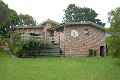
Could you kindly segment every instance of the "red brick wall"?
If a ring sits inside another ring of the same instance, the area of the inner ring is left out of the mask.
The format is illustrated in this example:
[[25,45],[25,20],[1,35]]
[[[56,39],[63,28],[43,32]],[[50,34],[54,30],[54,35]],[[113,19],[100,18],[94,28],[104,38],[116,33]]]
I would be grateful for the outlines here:
[[60,48],[64,54],[64,33],[60,32]]
[[42,34],[41,35],[41,36],[48,37],[50,37],[50,31],[47,30],[47,29],[52,27],[54,25],[52,23],[48,22],[46,22],[43,28],[19,28],[15,30],[23,33],[22,36],[28,36],[25,38],[29,38],[30,37],[30,33]]
[[20,36],[25,36],[23,37],[21,38],[29,38],[30,37],[30,33],[42,34],[41,35],[43,34],[43,28],[20,28],[15,30],[17,32],[21,32],[23,34]]
[[[76,26],[66,26],[65,29],[65,33],[64,31],[65,37],[65,56],[88,56],[89,54],[89,49],[96,49],[97,53],[97,56],[101,55],[100,54],[100,46],[104,46],[104,52],[106,52],[106,45],[105,36],[105,32],[102,30],[91,25],[80,25]],[[73,37],[71,36],[71,32],[72,30],[76,30],[78,33],[78,37]],[[89,35],[85,35],[83,31],[85,30],[83,29],[88,29],[89,33]]]
[[45,33],[45,37],[50,37],[50,31],[47,30],[47,29],[52,27],[52,23],[50,22],[46,22],[45,27],[44,25],[43,32]]

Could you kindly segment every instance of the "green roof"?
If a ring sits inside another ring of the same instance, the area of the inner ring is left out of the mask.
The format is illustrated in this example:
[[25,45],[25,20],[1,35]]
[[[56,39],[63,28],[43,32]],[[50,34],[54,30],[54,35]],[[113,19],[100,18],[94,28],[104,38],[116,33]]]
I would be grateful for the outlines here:
[[44,26],[11,26],[14,28],[42,28]]
[[102,26],[98,24],[94,23],[90,21],[86,22],[64,22],[65,25],[79,25],[77,24],[86,25],[92,25],[103,30],[105,30],[105,27]]

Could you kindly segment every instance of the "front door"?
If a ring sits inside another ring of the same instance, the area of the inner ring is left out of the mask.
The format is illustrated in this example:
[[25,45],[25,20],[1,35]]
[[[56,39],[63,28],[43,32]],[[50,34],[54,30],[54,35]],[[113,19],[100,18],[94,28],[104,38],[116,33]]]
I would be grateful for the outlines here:
[[103,57],[104,55],[104,46],[100,46],[100,56]]

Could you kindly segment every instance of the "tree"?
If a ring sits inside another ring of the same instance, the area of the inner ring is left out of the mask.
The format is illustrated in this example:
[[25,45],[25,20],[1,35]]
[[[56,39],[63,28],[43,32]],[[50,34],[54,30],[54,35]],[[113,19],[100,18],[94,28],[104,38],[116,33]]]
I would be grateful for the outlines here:
[[19,16],[19,24],[17,25],[21,26],[25,25],[28,26],[32,26],[36,25],[36,22],[33,17],[27,14],[21,14],[17,15]]
[[6,4],[2,1],[0,1],[0,28],[3,24],[4,26],[5,21],[6,22],[8,18],[8,5]]
[[9,18],[8,22],[9,26],[14,26],[18,24],[19,22],[19,17],[16,11],[12,9],[9,9]]
[[2,37],[10,37],[10,28],[13,26],[17,25],[19,20],[17,13],[15,10],[9,8],[8,11],[8,18],[6,22],[5,22],[3,26],[1,26],[0,31]]
[[93,10],[90,8],[85,7],[83,8],[79,7],[74,4],[70,4],[67,8],[67,9],[62,10],[65,12],[64,16],[65,14],[64,21],[67,22],[83,22],[81,21],[85,22],[83,21],[89,21],[99,24],[103,26],[106,24],[104,23],[102,23],[101,20],[97,19],[96,18],[98,14]]
[[8,9],[9,9],[7,4],[6,4],[2,1],[0,1],[0,38],[1,36],[2,38],[3,32],[5,29],[3,31],[3,26],[4,26],[8,19]]
[[106,31],[108,35],[109,33],[109,36],[107,38],[109,50],[108,51],[109,54],[112,54],[112,56],[117,58],[118,56],[120,59],[120,7],[116,8],[115,10],[111,10],[111,12],[108,12],[109,17],[108,18],[109,24],[110,22],[110,26]]

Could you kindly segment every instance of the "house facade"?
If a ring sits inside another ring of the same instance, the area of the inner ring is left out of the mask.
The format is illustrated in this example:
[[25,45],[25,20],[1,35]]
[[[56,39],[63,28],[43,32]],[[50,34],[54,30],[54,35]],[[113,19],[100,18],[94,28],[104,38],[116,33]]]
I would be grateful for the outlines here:
[[60,44],[60,48],[64,56],[88,56],[89,54],[89,50],[91,49],[96,51],[96,55],[99,56],[107,55],[106,54],[106,48],[105,33],[105,29],[104,27],[99,25],[92,22],[66,22],[62,23],[62,25],[52,20],[48,19],[40,24],[41,25],[35,26],[18,26],[12,27],[16,30],[14,31],[20,32],[23,34],[21,35],[23,39],[27,39],[32,35],[36,37],[42,38],[46,38],[50,40],[50,41],[54,41],[55,44],[58,43]]
[[96,51],[96,55],[99,56],[103,56],[107,54],[105,54],[106,52],[106,48],[105,33],[105,28],[97,24],[90,22],[66,22],[65,24],[66,26],[64,28],[64,50],[65,56],[88,56],[89,54],[89,50],[91,49]]
[[[60,24],[52,20],[48,19],[44,21],[40,24],[36,26],[13,26],[13,27],[16,33],[17,32],[21,32],[22,33],[21,37],[23,38],[21,39],[26,39],[30,38],[31,35],[35,37],[42,38],[46,38],[50,40],[56,39],[55,40],[55,42],[59,42],[59,38],[58,40],[59,36],[58,37],[57,33],[52,27],[56,26],[54,25],[58,25]],[[55,32],[55,36],[54,34]]]

